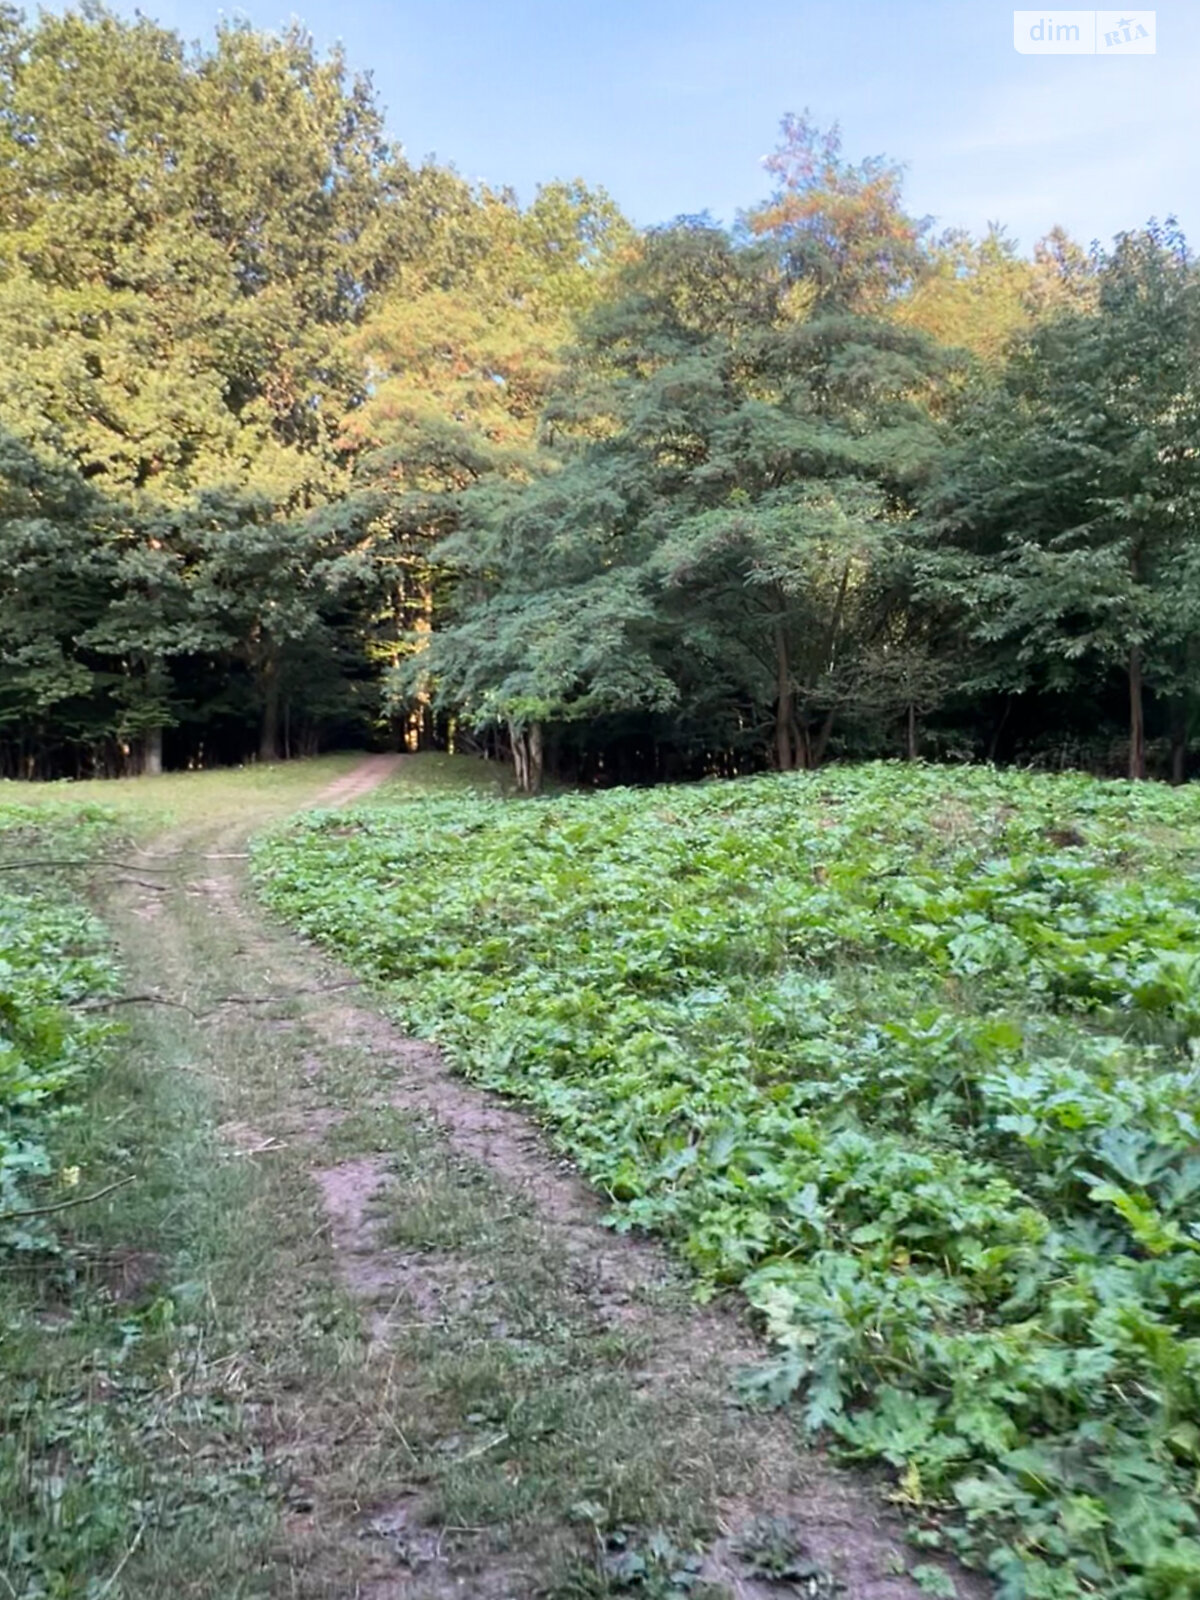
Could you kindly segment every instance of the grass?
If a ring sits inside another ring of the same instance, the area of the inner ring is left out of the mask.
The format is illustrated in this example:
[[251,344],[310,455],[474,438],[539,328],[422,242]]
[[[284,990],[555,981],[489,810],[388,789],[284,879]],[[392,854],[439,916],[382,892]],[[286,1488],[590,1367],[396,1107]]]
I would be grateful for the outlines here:
[[[1006,1600],[1165,1600],[1200,1593],[1196,1472],[1200,1462],[1200,1264],[1196,1041],[1200,1040],[1200,811],[1192,790],[882,765],[799,777],[557,799],[512,807],[470,795],[314,820],[279,834],[257,858],[263,888],[274,906],[385,985],[404,1023],[442,1040],[469,1075],[527,1101],[616,1205],[616,1226],[657,1230],[672,1240],[707,1292],[739,1284],[778,1343],[779,1359],[755,1387],[764,1400],[794,1399],[798,1420],[852,1459],[886,1462],[919,1538],[988,1568]],[[436,1225],[436,1205],[420,1202],[413,1237]]]
[[[259,825],[312,804],[324,787],[351,772],[363,758],[359,752],[337,752],[319,757],[288,762],[253,763],[243,767],[165,773],[161,776],[32,783],[0,779],[0,809],[61,816],[63,824],[89,810],[141,832],[193,825],[222,825],[246,815]],[[416,796],[470,791],[503,794],[511,788],[509,769],[481,758],[430,751],[406,755],[399,767],[374,793],[373,803],[385,805]]]
[[[232,1044],[223,1026],[203,1033],[188,1013],[170,1005],[97,1013],[123,1022],[55,1096],[30,1112],[46,1149],[45,1174],[30,1181],[26,1205],[73,1201],[119,1180],[134,1180],[100,1201],[53,1214],[34,1238],[0,1255],[0,1408],[5,1424],[0,1453],[0,1592],[27,1598],[64,1595],[267,1594],[281,1487],[251,1399],[256,1349],[268,1352],[272,1384],[294,1381],[335,1326],[353,1330],[353,1312],[339,1302],[328,1276],[296,1273],[310,1304],[277,1295],[278,1322],[263,1326],[262,1277],[312,1263],[311,1235],[321,1223],[304,1175],[294,1173],[286,1210],[308,1234],[281,1250],[277,1195],[220,1137],[231,1101],[209,1053]],[[183,863],[152,870],[127,840],[155,838],[167,817],[183,828],[215,828],[221,818],[276,815],[350,767],[351,757],[295,767],[100,784],[6,785],[0,803],[0,852],[11,862],[131,857],[138,880],[97,867],[98,897],[119,942],[127,987],[163,981],[165,994],[197,987],[190,959],[169,972],[149,956],[160,926],[143,919],[160,899],[132,886],[147,876],[167,888]],[[2,875],[0,884],[38,909],[23,925],[45,964],[61,958],[80,973],[79,939],[101,955],[84,997],[112,994],[114,983],[96,918],[81,899],[92,873],[41,867]],[[228,932],[219,931],[203,954],[214,985],[237,990],[242,978]],[[278,1071],[277,1036],[267,1031],[254,1059],[261,1071]],[[22,1029],[24,1013],[8,1012],[4,1027]],[[72,975],[70,994],[78,999],[83,980]]]
[[235,1332],[206,1289],[237,1252],[230,1232],[247,1207],[247,1173],[218,1158],[207,1101],[187,1076],[149,1072],[137,1053],[110,1069],[62,1154],[91,1176],[120,1169],[137,1174],[137,1188],[78,1215],[64,1235],[61,1256],[7,1275],[0,1306],[5,1335],[2,1372],[11,1432],[0,1476],[8,1539],[0,1564],[11,1590],[21,1596],[91,1593],[139,1546],[147,1564],[133,1567],[119,1593],[162,1593],[157,1583],[200,1557],[220,1571],[213,1528],[238,1529],[238,1544],[262,1532],[268,1512],[263,1458],[225,1363],[238,1346]]
[[[656,1385],[645,1378],[654,1354],[656,1313],[625,1331],[613,1331],[599,1314],[586,1266],[565,1252],[551,1225],[491,1172],[456,1152],[436,1125],[396,1119],[387,1127],[390,1179],[379,1227],[385,1243],[406,1253],[405,1290],[385,1297],[394,1334],[386,1391],[391,1418],[410,1452],[412,1498],[404,1521],[417,1572],[437,1538],[457,1544],[464,1571],[510,1570],[513,1594],[599,1596],[623,1592],[596,1560],[623,1546],[644,1548],[657,1530],[670,1529],[668,1547],[681,1563],[716,1538],[719,1500],[754,1479],[755,1465],[733,1418],[721,1425],[727,1397],[720,1373],[699,1384]],[[688,1316],[681,1286],[664,1283],[650,1299]]]
[[[0,1503],[4,1508],[0,1571],[6,1593],[22,1597],[94,1594],[116,1575],[109,1593],[119,1593],[120,1570],[143,1548],[150,1516],[178,1549],[200,1523],[209,1530],[217,1510],[231,1528],[261,1524],[262,1462],[226,1389],[207,1375],[222,1349],[223,1329],[212,1322],[203,1283],[231,1251],[235,1220],[245,1211],[247,1173],[219,1160],[209,1099],[197,1077],[172,1069],[172,1018],[159,1019],[152,1051],[143,1042],[139,1023],[114,1035],[112,1022],[54,1092],[25,1111],[26,1138],[36,1135],[47,1152],[41,1175],[35,1169],[23,1204],[65,1206],[7,1241],[0,1258],[0,1408],[6,1421],[0,1452]],[[78,895],[78,874],[39,868],[27,894],[36,910],[25,923],[45,965],[64,961],[74,976],[65,993],[67,1003],[99,1004],[117,988],[101,929]],[[114,829],[95,808],[58,803],[51,810],[5,807],[0,842],[12,861],[112,850]],[[19,1041],[32,1013],[9,1008],[4,1031]],[[116,1182],[123,1186],[99,1201],[76,1203]],[[193,1441],[203,1439],[203,1468],[193,1460]],[[3,881],[28,884],[24,872]]]
[[372,803],[385,805],[421,794],[439,795],[469,791],[499,795],[509,794],[513,787],[512,771],[507,765],[477,757],[430,751],[406,756],[397,771],[372,794]]
[[[0,1502],[4,1507],[0,1567],[5,1592],[22,1597],[217,1592],[196,1586],[195,1573],[208,1573],[230,1596],[266,1592],[248,1579],[246,1549],[260,1554],[274,1527],[276,1488],[247,1398],[245,1340],[265,1262],[275,1253],[275,1223],[263,1217],[255,1172],[231,1158],[217,1131],[223,1115],[207,1074],[197,1070],[195,1027],[180,1010],[130,1011],[62,1118],[46,1130],[54,1170],[74,1173],[70,1199],[118,1180],[134,1180],[103,1200],[58,1214],[54,1242],[5,1256],[0,1280],[0,1401],[7,1425],[0,1453]],[[82,847],[69,802],[56,795],[53,807],[5,815],[25,847],[34,835],[45,852],[76,855]],[[39,874],[39,897],[79,905],[63,878]],[[88,808],[89,845],[113,851],[112,828],[99,834],[94,809]]]
[[218,823],[248,812],[260,819],[287,813],[311,801],[320,788],[351,771],[362,756],[345,752],[295,762],[257,763],[240,768],[165,773],[161,776],[30,783],[0,779],[0,805],[69,815],[89,806],[99,807],[119,821],[140,830],[196,823]]

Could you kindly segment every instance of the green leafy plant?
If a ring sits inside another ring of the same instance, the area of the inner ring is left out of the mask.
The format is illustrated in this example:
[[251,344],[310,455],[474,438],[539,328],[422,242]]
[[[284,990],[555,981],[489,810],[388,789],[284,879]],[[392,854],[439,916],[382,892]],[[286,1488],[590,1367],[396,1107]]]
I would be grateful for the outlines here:
[[[112,1023],[75,1008],[79,1002],[113,993],[116,977],[102,929],[83,904],[58,883],[47,893],[45,871],[33,869],[0,873],[0,1249],[44,1250],[53,1239],[42,1200],[55,1171],[48,1135],[55,1124],[71,1114],[86,1077],[101,1061]],[[0,850],[27,850],[37,836],[28,828],[28,815],[0,808]],[[66,832],[78,849],[94,825],[84,820]],[[78,1174],[69,1168],[64,1176],[67,1188],[78,1181]]]
[[890,765],[523,804],[473,797],[423,801],[300,822],[261,845],[256,872],[271,904],[383,985],[406,1025],[439,1040],[464,1072],[527,1103],[588,1177],[612,1197],[614,1225],[663,1233],[695,1270],[702,1294],[740,1285],[779,1351],[747,1391],[795,1410],[849,1459],[885,1462],[922,1538],[992,1572],[1003,1600],[1153,1600],[1200,1592],[1196,1417],[1200,1409],[1200,1059],[1192,1029],[1200,938],[1200,818],[1192,792],[977,770],[955,773]]
[[787,1518],[762,1517],[755,1520],[738,1539],[736,1549],[751,1576],[783,1586],[792,1593],[809,1597],[813,1600],[831,1600],[846,1587],[810,1555],[803,1537]]

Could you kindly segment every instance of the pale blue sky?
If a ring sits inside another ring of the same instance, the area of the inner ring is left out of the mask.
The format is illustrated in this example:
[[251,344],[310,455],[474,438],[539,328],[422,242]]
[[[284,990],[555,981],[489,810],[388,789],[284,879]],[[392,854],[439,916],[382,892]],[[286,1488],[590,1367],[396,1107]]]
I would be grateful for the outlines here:
[[[985,0],[568,0],[295,0],[247,0],[224,11],[272,28],[297,14],[323,46],[341,39],[352,65],[371,70],[392,131],[413,158],[432,152],[469,177],[513,185],[526,199],[540,180],[577,176],[605,185],[639,224],[707,210],[727,222],[769,188],[760,165],[784,112],[809,107],[822,122],[840,120],[850,157],[884,152],[907,163],[910,206],[947,224],[981,231],[991,218],[1006,222],[1025,250],[1057,221],[1085,242],[1173,211],[1200,245],[1200,2],[1176,0],[1158,7],[1158,55],[1136,57],[1026,56],[1012,48],[1012,9]],[[207,0],[141,0],[141,8],[191,38],[207,37],[223,9]]]

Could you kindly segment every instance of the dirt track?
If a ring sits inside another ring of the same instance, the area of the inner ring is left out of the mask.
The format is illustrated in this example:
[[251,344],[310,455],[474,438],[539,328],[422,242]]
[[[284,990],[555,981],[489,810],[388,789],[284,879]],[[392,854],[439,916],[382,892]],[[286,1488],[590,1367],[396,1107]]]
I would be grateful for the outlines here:
[[335,780],[319,793],[314,804],[319,806],[332,807],[351,804],[365,797],[399,769],[403,756],[393,753],[368,755],[350,772]]

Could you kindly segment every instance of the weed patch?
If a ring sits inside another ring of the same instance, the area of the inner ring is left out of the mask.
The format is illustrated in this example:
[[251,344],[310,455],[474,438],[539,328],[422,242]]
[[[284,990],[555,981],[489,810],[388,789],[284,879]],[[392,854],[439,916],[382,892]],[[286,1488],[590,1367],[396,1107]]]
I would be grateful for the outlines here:
[[663,1232],[692,1266],[703,1292],[740,1285],[777,1343],[778,1359],[748,1384],[748,1397],[784,1402],[849,1459],[887,1463],[920,1544],[948,1546],[991,1572],[1005,1598],[1153,1600],[1200,1592],[1195,1483],[1200,1460],[1200,1233],[1194,1219],[1200,1188],[1200,815],[1192,792],[1059,778],[879,766],[802,776],[516,804],[465,795],[300,822],[260,848],[256,871],[269,902],[387,988],[405,1025],[441,1041],[468,1075],[530,1103],[592,1180],[613,1196],[615,1225]]

